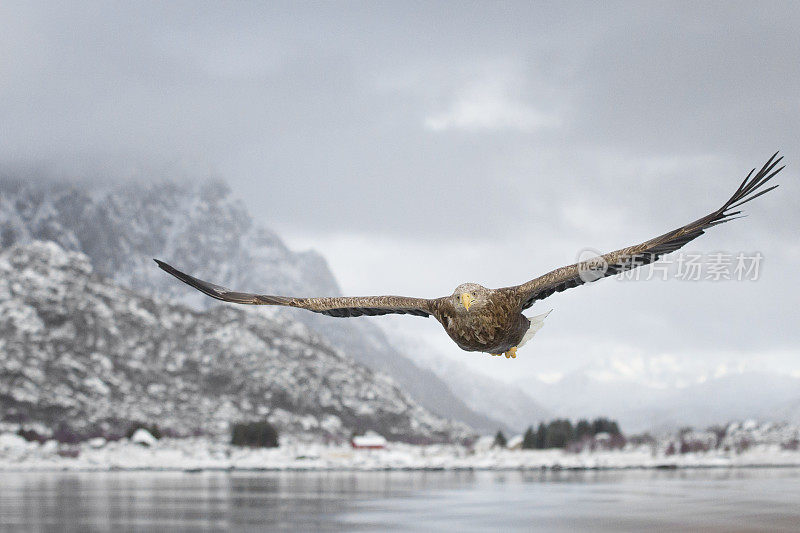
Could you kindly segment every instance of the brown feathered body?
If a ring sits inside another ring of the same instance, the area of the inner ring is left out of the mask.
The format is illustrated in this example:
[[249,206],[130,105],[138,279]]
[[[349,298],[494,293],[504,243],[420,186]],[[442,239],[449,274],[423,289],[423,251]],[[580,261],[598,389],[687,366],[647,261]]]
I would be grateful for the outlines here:
[[442,325],[450,338],[463,350],[499,354],[504,353],[519,345],[522,338],[530,326],[530,321],[523,315],[519,299],[508,290],[491,290],[480,287],[486,292],[467,310],[459,304],[457,298],[449,297],[436,299],[431,302],[431,310],[433,315]]

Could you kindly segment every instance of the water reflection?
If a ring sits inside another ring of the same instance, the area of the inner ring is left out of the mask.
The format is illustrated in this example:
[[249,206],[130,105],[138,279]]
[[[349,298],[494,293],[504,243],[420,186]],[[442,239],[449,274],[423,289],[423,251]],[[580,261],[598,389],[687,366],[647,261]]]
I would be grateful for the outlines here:
[[800,470],[793,469],[732,470],[540,472],[286,472],[212,472],[2,473],[0,488],[0,529],[115,530],[219,530],[223,529],[350,530],[484,529],[565,530],[580,528],[607,530],[653,528],[665,529],[770,530],[795,530],[800,522]]

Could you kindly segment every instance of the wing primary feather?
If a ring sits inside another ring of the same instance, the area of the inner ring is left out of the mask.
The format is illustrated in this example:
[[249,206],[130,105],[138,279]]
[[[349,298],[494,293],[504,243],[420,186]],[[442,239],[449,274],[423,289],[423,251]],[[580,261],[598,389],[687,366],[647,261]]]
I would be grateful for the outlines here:
[[[753,167],[730,198],[717,210],[689,224],[638,245],[618,250],[584,262],[557,269],[521,285],[504,289],[516,293],[519,297],[524,309],[530,306],[534,302],[571,287],[600,279],[653,262],[663,255],[677,250],[704,233],[706,229],[746,216],[737,208],[777,188],[778,184],[762,188],[786,166],[777,167],[783,159],[776,151],[757,172]],[[599,258],[605,266],[605,270],[599,272],[595,267]],[[591,275],[583,274],[591,271]]]
[[166,263],[157,259],[153,259],[161,269],[187,284],[193,287],[207,295],[213,298],[222,300],[222,294],[229,291],[225,288],[193,277],[178,270]]
[[747,175],[741,183],[734,194],[734,196],[737,196],[743,189],[752,175],[755,171],[754,167]]
[[[779,187],[779,183],[764,190],[737,203],[730,206],[730,208],[735,208],[755,199],[764,194]],[[725,215],[728,216],[730,215]]]
[[375,316],[393,313],[427,317],[431,314],[429,308],[430,302],[425,299],[394,296],[299,298],[256,294],[232,291],[224,287],[201,280],[178,270],[163,261],[154,259],[159,268],[203,293],[215,299],[233,303],[255,305],[280,305],[300,308],[335,317]]

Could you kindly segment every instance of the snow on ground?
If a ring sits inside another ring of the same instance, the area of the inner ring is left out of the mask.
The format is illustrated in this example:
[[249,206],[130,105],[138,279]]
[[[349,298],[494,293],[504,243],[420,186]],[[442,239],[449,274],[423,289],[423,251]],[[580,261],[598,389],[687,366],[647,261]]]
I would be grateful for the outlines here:
[[0,471],[25,470],[351,470],[505,470],[532,469],[601,469],[800,466],[800,451],[786,450],[777,445],[760,444],[740,453],[719,451],[666,455],[648,446],[629,446],[622,450],[572,453],[557,449],[543,450],[519,450],[493,449],[478,451],[459,445],[440,445],[418,446],[391,442],[383,450],[367,450],[353,449],[348,445],[328,445],[287,441],[277,448],[265,449],[242,448],[204,438],[162,439],[151,446],[137,444],[125,439],[98,446],[98,442],[68,447],[49,441],[42,444],[9,438],[0,449]]

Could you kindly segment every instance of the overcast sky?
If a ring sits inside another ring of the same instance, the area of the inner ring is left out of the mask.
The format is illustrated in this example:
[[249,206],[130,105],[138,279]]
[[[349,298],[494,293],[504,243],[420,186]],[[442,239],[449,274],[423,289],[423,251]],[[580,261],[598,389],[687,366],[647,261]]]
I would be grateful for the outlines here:
[[756,367],[800,374],[798,310],[800,116],[800,3],[469,3],[357,2],[297,3],[4,3],[0,3],[0,165],[66,175],[222,177],[258,219],[279,232],[293,248],[316,248],[327,257],[345,293],[441,296],[465,280],[492,286],[516,284],[574,260],[583,247],[606,251],[637,243],[702,216],[725,201],[747,171],[781,149],[789,166],[778,178],[782,188],[747,205],[751,217],[715,229],[687,247],[690,251],[764,254],[758,282],[604,281],[540,301],[532,312],[556,308],[540,334],[513,362],[459,351],[432,320],[401,317],[370,319],[428,341],[448,355],[499,377],[554,376],[588,364],[644,379],[670,372],[697,377]]

